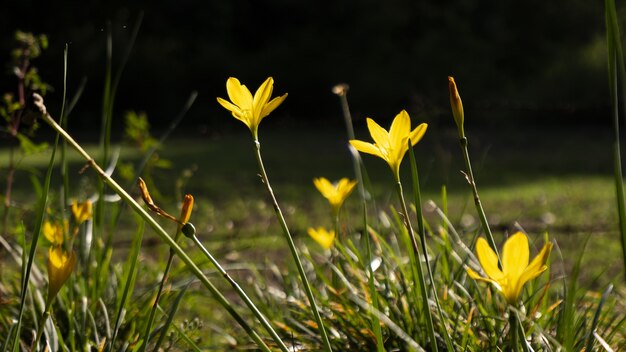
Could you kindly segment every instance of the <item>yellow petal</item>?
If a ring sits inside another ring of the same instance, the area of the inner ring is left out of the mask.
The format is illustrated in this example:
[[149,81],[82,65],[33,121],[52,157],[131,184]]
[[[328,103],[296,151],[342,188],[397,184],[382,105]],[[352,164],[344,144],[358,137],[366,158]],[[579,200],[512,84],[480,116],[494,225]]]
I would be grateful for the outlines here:
[[242,115],[242,113],[241,109],[237,106],[226,100],[222,98],[218,97],[217,99],[218,103],[228,110],[239,115]]
[[261,118],[261,114],[264,107],[268,102],[271,96],[273,88],[273,77],[268,77],[261,85],[254,94],[252,107],[253,115]]
[[231,102],[240,107],[241,110],[251,109],[252,107],[253,98],[250,92],[246,86],[241,84],[237,78],[231,77],[227,81],[226,87],[229,98]]
[[520,285],[524,285],[526,282],[535,278],[545,271],[547,268],[546,264],[552,249],[553,244],[551,242],[547,242],[543,247],[538,255],[534,258],[521,275],[519,281],[520,281]]
[[500,281],[504,278],[504,274],[498,267],[498,259],[495,253],[484,238],[480,237],[477,241],[476,246],[476,252],[481,265],[486,274],[492,279],[496,281]]
[[502,291],[502,288],[498,282],[489,278],[485,278],[481,276],[473,270],[467,266],[466,271],[469,276],[475,280],[477,280],[487,282],[493,285],[500,291]]
[[[512,281],[517,281],[528,265],[529,261],[529,251],[528,240],[525,234],[518,232],[508,238],[503,247],[502,254],[502,270],[509,278]],[[510,284],[515,285],[513,282]]]
[[321,178],[315,178],[313,181],[315,186],[322,195],[324,197],[328,199],[332,197],[336,192],[335,188],[329,180],[323,177],[319,177]]
[[325,249],[330,249],[334,243],[335,237],[335,232],[330,230],[330,232],[320,226],[319,229],[309,228],[307,232],[317,243]]
[[411,123],[410,121],[410,117],[406,111],[402,110],[394,119],[390,128],[389,133],[389,137],[391,141],[397,141],[407,137],[410,131],[410,127]]
[[387,157],[382,154],[379,148],[371,143],[366,142],[358,140],[350,140],[349,143],[356,149],[361,152],[367,153],[381,158],[387,161]]
[[281,105],[288,95],[287,93],[281,96],[277,97],[276,97],[263,106],[263,107],[260,114],[260,119],[262,119],[268,115],[280,105]]
[[426,131],[428,126],[426,123],[423,123],[419,125],[412,131],[411,130],[410,136],[411,142],[413,146],[417,144],[422,138]]
[[390,147],[390,140],[389,133],[372,119],[367,117],[367,125],[372,138],[377,146],[381,149],[381,151],[385,150],[385,154],[388,154],[388,150]]

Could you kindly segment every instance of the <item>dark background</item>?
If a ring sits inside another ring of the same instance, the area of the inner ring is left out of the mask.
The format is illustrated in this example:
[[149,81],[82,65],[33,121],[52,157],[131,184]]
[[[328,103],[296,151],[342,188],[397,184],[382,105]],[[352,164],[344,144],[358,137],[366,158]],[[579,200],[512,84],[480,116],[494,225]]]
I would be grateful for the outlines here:
[[[339,101],[331,92],[332,86],[343,81],[351,86],[349,97],[355,118],[371,116],[384,123],[404,108],[417,120],[452,124],[448,106],[447,75],[455,75],[466,109],[467,118],[478,124],[502,124],[509,120],[561,124],[609,124],[603,2],[582,0],[526,1],[488,1],[466,0],[415,1],[403,0],[377,1],[187,1],[80,1],[46,2],[21,0],[5,3],[0,14],[0,62],[6,65],[16,29],[49,35],[50,47],[34,63],[40,70],[42,78],[56,89],[46,97],[50,110],[58,111],[61,102],[64,46],[69,43],[68,83],[71,94],[84,76],[88,79],[85,92],[70,120],[70,128],[87,132],[99,127],[105,60],[105,47],[108,23],[113,37],[113,66],[118,68],[133,27],[141,11],[144,15],[137,40],[122,77],[115,104],[115,122],[119,127],[122,112],[132,109],[147,112],[154,127],[163,127],[181,108],[191,91],[197,90],[200,95],[180,128],[199,134],[221,133],[242,126],[232,124],[228,113],[217,104],[215,96],[226,97],[225,82],[230,75],[236,77],[253,90],[269,75],[275,77],[275,94],[289,93],[289,97],[268,123],[294,126],[341,123]],[[0,84],[1,92],[13,90],[15,80],[5,68]]]

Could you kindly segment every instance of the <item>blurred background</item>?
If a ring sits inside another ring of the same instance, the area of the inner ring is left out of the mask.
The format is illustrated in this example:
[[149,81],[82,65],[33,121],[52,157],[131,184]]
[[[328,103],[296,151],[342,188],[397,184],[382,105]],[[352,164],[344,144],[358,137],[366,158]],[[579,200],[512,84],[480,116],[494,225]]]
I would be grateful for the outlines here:
[[[430,1],[397,0],[385,1],[196,1],[182,0],[171,2],[137,1],[76,1],[50,2],[22,0],[7,2],[0,13],[0,63],[8,63],[16,29],[49,36],[49,48],[35,62],[43,79],[55,88],[47,100],[52,109],[59,107],[62,86],[64,45],[69,44],[68,79],[70,94],[84,77],[89,81],[70,123],[70,127],[86,131],[99,124],[106,56],[107,30],[112,32],[114,69],[118,67],[140,13],[144,13],[138,36],[120,83],[115,106],[116,114],[130,109],[147,112],[154,127],[164,126],[178,112],[191,91],[197,90],[200,95],[180,128],[194,134],[210,134],[226,132],[233,124],[215,100],[215,96],[225,96],[225,81],[230,76],[235,76],[254,90],[268,76],[275,77],[275,94],[289,93],[289,98],[268,123],[294,125],[341,124],[339,103],[330,88],[343,81],[351,86],[349,96],[355,119],[371,116],[382,121],[391,120],[403,107],[419,120],[451,126],[446,77],[453,74],[458,83],[469,119],[476,123],[504,125],[517,119],[528,123],[609,124],[603,5],[597,2],[583,0],[527,1],[502,1],[452,0]],[[0,82],[0,92],[15,89],[15,78],[5,71]]]

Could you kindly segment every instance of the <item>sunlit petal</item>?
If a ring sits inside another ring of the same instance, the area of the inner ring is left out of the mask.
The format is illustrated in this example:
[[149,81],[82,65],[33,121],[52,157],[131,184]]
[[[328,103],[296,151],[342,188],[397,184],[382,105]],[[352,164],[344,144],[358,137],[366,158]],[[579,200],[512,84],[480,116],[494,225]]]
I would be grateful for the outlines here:
[[317,243],[325,249],[330,249],[333,245],[336,236],[334,231],[328,231],[321,227],[315,229],[310,227],[307,232],[308,232],[309,236],[314,239]]
[[517,232],[509,238],[506,241],[503,247],[502,254],[502,271],[506,273],[510,277],[512,281],[516,281],[528,265],[529,261],[529,251],[528,240],[525,234],[521,232]]
[[386,157],[381,152],[379,148],[371,143],[365,142],[358,140],[350,140],[349,143],[356,149],[361,152],[367,153],[384,159],[387,160]]
[[367,125],[372,138],[378,147],[383,150],[388,150],[390,145],[389,133],[372,119],[367,117]]
[[389,137],[391,141],[400,141],[408,136],[410,131],[410,118],[408,114],[405,110],[402,110],[394,119],[391,125],[389,132]]
[[284,95],[277,97],[276,97],[267,103],[263,108],[260,115],[260,120],[268,115],[280,105],[285,100],[288,95],[289,94],[284,94]]
[[422,138],[424,135],[426,131],[428,126],[426,123],[423,123],[419,125],[412,131],[411,130],[410,136],[411,142],[413,146],[417,144]]
[[253,100],[252,95],[246,86],[241,84],[238,79],[231,77],[227,80],[227,93],[231,102],[243,109],[251,108]]
[[480,237],[477,241],[476,246],[476,252],[481,265],[486,274],[492,279],[498,281],[502,280],[504,276],[503,272],[498,268],[498,259],[495,253],[484,238]]
[[273,77],[268,77],[261,85],[254,94],[252,107],[253,115],[261,118],[262,112],[263,109],[269,100],[271,96],[273,88]]

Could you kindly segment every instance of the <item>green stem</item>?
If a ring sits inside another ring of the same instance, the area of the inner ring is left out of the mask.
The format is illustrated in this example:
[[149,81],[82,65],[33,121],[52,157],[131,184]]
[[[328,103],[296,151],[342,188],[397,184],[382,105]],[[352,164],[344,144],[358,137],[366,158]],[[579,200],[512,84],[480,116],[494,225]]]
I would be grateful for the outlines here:
[[94,160],[65,130],[61,128],[47,112],[43,100],[39,95],[35,94],[35,104],[39,109],[45,122],[47,123],[56,131],[86,160],[88,164],[106,184],[110,187],[138,214],[152,227],[155,232],[168,246],[174,250],[176,254],[186,265],[198,279],[210,292],[213,296],[237,322],[257,345],[264,351],[270,352],[271,351],[260,336],[255,332],[234,308],[230,303],[212,283],[185,252],[159,224],[151,217],[149,213],[112,178],[106,174],[98,164]]
[[460,143],[467,171],[466,176],[468,182],[472,189],[474,201],[475,206],[479,216],[480,221],[487,238],[488,243],[494,252],[495,252],[499,262],[500,262],[500,256],[486,217],[478,192],[472,169],[471,163],[468,150],[468,141],[466,137],[460,137]]
[[408,231],[414,253],[418,276],[423,303],[423,306],[426,312],[426,317],[427,327],[430,339],[430,343],[432,351],[438,351],[432,318],[432,314],[428,300],[428,294],[422,268],[417,241],[415,235],[414,231],[409,218],[408,211],[404,196],[401,182],[397,179],[396,187],[404,215],[403,218],[405,225]]
[[278,345],[281,351],[288,352],[289,350],[280,337],[272,327],[263,314],[259,310],[242,288],[239,285],[226,271],[200,241],[197,236],[193,235],[192,239],[196,245],[212,263],[218,271],[229,283],[239,296],[253,313]]
[[255,137],[254,141],[255,147],[255,153],[262,180],[267,190],[272,201],[275,212],[280,224],[283,233],[295,262],[307,296],[309,303],[320,333],[321,335],[322,343],[326,352],[332,352],[332,348],[325,328],[306,275],[303,267],[296,247],[276,198],[271,186],[266,172],[264,166],[260,150],[261,146],[259,141]]
[[512,309],[509,310],[510,337],[511,349],[516,352],[520,352],[519,343],[519,332],[518,321],[516,312]]
[[38,351],[38,346],[42,336],[45,324],[48,319],[50,315],[50,310],[51,302],[47,304],[46,305],[46,306],[38,325],[36,338],[35,339],[32,345],[32,351]]

